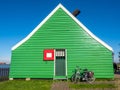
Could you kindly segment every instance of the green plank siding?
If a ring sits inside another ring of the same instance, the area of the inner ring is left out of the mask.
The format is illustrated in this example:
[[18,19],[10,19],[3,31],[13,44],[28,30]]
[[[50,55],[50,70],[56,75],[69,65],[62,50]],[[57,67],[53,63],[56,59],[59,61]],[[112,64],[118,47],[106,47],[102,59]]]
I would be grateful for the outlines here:
[[73,72],[71,72],[75,69],[76,65],[81,67],[82,68],[88,68],[89,70],[93,70],[95,73],[95,77],[98,78],[113,78],[113,74],[112,57],[112,52],[93,38],[67,14],[63,9],[59,8],[44,24],[40,27],[38,31],[33,34],[30,38],[21,45],[14,50],[12,52],[11,62],[10,71],[10,78],[28,78],[26,77],[33,78],[53,78],[54,74],[54,61],[44,61],[43,58],[43,50],[46,49],[59,49],[63,48],[67,50],[67,70],[68,78],[70,78]]

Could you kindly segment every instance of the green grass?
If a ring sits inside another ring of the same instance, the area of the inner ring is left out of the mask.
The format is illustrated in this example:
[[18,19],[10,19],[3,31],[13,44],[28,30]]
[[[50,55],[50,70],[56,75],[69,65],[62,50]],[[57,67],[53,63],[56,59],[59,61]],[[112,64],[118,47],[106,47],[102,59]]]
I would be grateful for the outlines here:
[[[7,81],[0,82],[0,90],[50,90],[52,86],[53,83],[56,83],[61,82],[61,80],[53,80],[55,81],[51,80],[33,80],[35,79],[28,81],[23,80],[19,79],[21,80],[17,79],[19,80]],[[69,81],[62,81],[64,83],[67,82],[70,89],[71,88],[77,89],[84,88],[89,88],[87,89],[92,88],[92,89],[96,88],[100,89],[103,88],[101,89],[108,88],[116,88],[116,87],[115,83],[110,83],[110,81],[105,80],[107,81],[102,81],[102,82],[100,81],[96,81],[99,83],[94,82],[96,83],[91,84],[87,83],[83,83],[81,82],[76,84],[71,82],[72,81],[67,80]]]
[[53,81],[51,80],[32,80],[28,81],[22,80],[14,80],[12,81],[8,81],[0,82],[0,90],[50,90],[51,86]]

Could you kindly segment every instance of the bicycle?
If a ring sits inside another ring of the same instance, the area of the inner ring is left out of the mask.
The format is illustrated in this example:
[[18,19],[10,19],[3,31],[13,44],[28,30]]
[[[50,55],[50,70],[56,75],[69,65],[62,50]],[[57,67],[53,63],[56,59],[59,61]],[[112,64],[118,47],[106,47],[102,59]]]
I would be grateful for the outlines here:
[[95,81],[94,72],[90,71],[87,70],[89,69],[82,69],[84,70],[80,69],[77,65],[75,71],[76,72],[72,75],[71,80],[71,81],[77,83],[79,81],[85,81],[89,83],[91,83]]

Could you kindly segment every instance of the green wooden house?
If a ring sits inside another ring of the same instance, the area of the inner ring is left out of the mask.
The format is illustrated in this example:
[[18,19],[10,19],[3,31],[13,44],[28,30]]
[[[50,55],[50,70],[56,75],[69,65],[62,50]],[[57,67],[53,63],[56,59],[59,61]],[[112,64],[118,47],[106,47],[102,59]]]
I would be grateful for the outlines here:
[[60,3],[39,25],[25,38],[14,46],[12,48],[12,52],[10,70],[9,78],[51,78],[55,79],[62,78],[70,78],[76,66],[78,66],[81,68],[87,68],[90,70],[94,71],[96,79],[97,78],[113,78],[114,74],[113,73],[113,64],[112,55],[113,51],[111,47],[97,37],[88,29],[75,17],[62,5]]

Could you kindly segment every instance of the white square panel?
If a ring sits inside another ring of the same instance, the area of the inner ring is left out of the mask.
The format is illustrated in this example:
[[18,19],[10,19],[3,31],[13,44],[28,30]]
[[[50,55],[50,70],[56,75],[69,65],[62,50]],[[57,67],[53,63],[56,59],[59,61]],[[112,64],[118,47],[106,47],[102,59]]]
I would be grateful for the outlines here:
[[52,53],[47,53],[46,57],[47,55],[47,58],[51,58],[52,57]]

